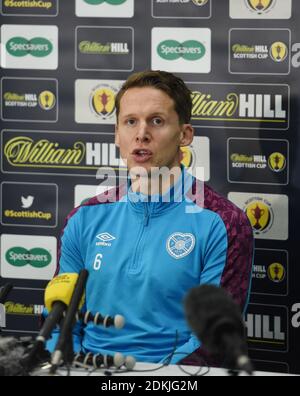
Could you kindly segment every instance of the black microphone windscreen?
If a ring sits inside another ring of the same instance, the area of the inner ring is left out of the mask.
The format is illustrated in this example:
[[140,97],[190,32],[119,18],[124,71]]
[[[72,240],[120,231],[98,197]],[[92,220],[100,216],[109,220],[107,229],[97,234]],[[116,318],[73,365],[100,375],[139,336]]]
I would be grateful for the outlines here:
[[240,309],[229,294],[224,289],[211,285],[201,285],[190,290],[186,297],[184,302],[187,321],[191,328],[203,344],[212,352],[219,352],[220,345],[220,337],[224,334],[231,334],[236,333],[243,338],[245,334],[245,330]]

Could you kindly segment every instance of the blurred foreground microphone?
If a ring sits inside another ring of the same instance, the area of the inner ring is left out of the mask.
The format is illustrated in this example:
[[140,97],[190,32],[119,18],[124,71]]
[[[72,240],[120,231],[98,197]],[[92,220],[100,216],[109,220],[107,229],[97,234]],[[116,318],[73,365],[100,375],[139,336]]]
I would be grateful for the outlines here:
[[24,352],[24,348],[18,340],[12,337],[0,337],[0,376],[26,376],[27,374],[20,362],[23,356]]
[[193,331],[202,343],[205,348],[212,354],[221,355],[225,360],[226,368],[233,370],[242,370],[252,376],[253,370],[252,365],[248,357],[244,323],[242,317],[239,307],[225,290],[211,285],[203,285],[190,290],[185,299],[185,309],[187,321]]
[[60,334],[54,351],[52,355],[50,373],[53,374],[56,372],[58,366],[63,360],[67,363],[72,363],[73,359],[73,349],[72,330],[75,324],[76,320],[76,314],[79,309],[80,305],[82,305],[84,300],[84,296],[85,288],[87,280],[89,274],[87,270],[84,269],[80,271],[72,297],[64,319],[61,328]]
[[65,311],[70,303],[78,277],[78,273],[64,273],[52,279],[48,284],[44,294],[45,305],[49,313],[34,343],[22,361],[23,366],[29,371],[34,368],[38,361],[39,360],[38,355],[43,351],[45,342],[49,339],[53,330],[60,322]]

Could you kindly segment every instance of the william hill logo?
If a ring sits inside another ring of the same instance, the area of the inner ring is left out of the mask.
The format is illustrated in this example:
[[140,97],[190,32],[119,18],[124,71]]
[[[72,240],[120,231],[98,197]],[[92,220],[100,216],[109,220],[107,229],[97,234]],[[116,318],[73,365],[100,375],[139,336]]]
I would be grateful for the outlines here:
[[40,58],[48,56],[53,50],[53,46],[50,41],[42,37],[38,37],[28,40],[22,37],[14,37],[9,40],[6,44],[6,48],[9,54],[16,57],[23,57],[29,55]]
[[182,58],[188,61],[195,61],[200,59],[204,57],[206,52],[205,46],[201,43],[195,40],[189,40],[182,43],[175,40],[165,40],[158,45],[157,50],[158,55],[162,58],[166,60],[173,61]]
[[53,143],[46,139],[42,139],[36,142],[32,138],[26,137],[16,137],[7,142],[4,148],[4,155],[11,166],[22,166],[22,164],[43,165],[79,165],[81,162],[85,154],[85,148],[83,142],[76,142],[72,149],[62,149],[58,142]]
[[43,268],[49,265],[52,261],[52,257],[50,253],[46,250],[42,248],[35,248],[28,250],[22,247],[13,247],[7,251],[5,257],[8,263],[13,266],[18,267],[23,267],[27,265],[30,265],[36,268]]
[[236,127],[255,129],[258,127],[265,129],[287,129],[289,121],[289,87],[285,85],[270,85],[238,84],[236,85],[224,83],[189,83],[188,85],[192,92],[192,120],[194,125],[204,126]]
[[105,3],[112,5],[120,5],[126,2],[128,0],[84,0],[87,4],[92,5],[99,5]]
[[105,43],[105,44],[97,42],[87,41],[83,41],[79,43],[79,50],[82,54],[95,55],[128,55],[130,52],[127,42],[123,42]]

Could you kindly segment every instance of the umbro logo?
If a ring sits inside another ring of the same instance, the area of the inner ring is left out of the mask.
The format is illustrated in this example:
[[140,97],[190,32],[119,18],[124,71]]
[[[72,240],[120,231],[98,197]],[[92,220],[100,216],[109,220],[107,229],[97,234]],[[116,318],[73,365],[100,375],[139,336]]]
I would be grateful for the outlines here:
[[96,242],[96,246],[111,246],[111,243],[108,242],[110,242],[116,239],[116,238],[109,233],[107,232],[98,234],[96,238],[102,242]]

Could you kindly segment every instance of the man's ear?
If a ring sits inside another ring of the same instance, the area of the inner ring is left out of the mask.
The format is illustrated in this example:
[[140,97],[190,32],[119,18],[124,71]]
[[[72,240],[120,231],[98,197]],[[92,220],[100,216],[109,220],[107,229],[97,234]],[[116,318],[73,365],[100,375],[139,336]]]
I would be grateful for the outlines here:
[[115,144],[117,147],[121,146],[119,144],[119,135],[118,126],[116,123],[115,130]]
[[192,143],[194,136],[194,129],[191,124],[183,124],[182,127],[182,129],[180,137],[180,147],[183,147],[188,146]]

